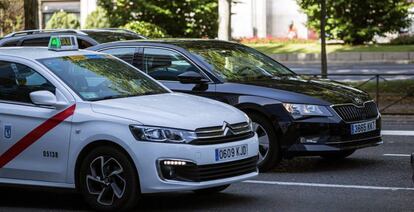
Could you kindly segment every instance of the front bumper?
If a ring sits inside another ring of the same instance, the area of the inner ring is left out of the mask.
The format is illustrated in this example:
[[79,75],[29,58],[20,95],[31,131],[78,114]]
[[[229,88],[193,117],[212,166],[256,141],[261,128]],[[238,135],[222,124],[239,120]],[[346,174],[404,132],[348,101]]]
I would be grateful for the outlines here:
[[282,137],[282,147],[285,151],[286,156],[306,156],[319,155],[328,152],[338,152],[348,150],[354,150],[367,147],[376,146],[382,144],[381,131],[381,118],[371,119],[376,121],[376,129],[370,132],[353,135],[351,135],[351,124],[369,121],[371,120],[366,120],[350,123],[345,122],[338,117],[313,118],[291,122],[286,129],[286,131]]
[[[252,178],[258,175],[257,169],[251,172],[240,175],[205,181],[195,182],[171,180],[163,179],[160,173],[159,162],[164,159],[190,161],[199,166],[212,165],[241,160],[249,158],[257,157],[258,153],[258,139],[256,135],[254,137],[239,141],[212,145],[199,145],[173,144],[146,142],[136,142],[132,148],[134,153],[133,157],[138,170],[140,180],[141,192],[144,193],[156,193],[161,192],[184,191],[194,190],[230,184]],[[233,159],[220,162],[216,162],[215,155],[215,149],[243,145],[248,145],[248,154],[241,158]]]

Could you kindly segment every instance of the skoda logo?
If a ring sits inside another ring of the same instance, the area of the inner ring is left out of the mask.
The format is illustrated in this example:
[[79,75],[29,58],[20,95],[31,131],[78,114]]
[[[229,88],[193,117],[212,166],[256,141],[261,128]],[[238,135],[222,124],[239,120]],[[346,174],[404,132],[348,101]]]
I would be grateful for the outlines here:
[[227,136],[234,135],[234,134],[233,130],[232,130],[230,125],[226,122],[224,122],[223,125],[222,130],[223,128],[223,135]]
[[363,104],[363,100],[360,98],[356,97],[355,99],[354,97],[354,102],[358,105],[359,105]]

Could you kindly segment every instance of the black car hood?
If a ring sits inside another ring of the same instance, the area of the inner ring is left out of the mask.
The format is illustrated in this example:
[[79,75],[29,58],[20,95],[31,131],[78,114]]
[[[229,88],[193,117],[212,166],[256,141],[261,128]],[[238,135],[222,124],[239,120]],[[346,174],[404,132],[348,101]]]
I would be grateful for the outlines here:
[[[275,98],[281,101],[296,103],[313,103],[338,104],[351,103],[361,105],[366,101],[371,100],[368,94],[360,90],[354,88],[331,80],[319,79],[296,76],[291,76],[287,77],[277,77],[244,81],[238,81],[237,83],[257,86],[275,89],[280,92],[281,95],[275,94],[267,97]],[[302,98],[304,94],[307,98]]]

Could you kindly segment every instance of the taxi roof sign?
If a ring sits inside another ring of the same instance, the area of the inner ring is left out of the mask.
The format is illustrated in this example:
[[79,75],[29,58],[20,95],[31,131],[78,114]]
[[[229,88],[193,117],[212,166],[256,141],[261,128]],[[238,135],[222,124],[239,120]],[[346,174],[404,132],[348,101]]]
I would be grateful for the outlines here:
[[52,35],[49,41],[49,45],[48,46],[49,50],[58,51],[71,51],[80,49],[78,47],[78,45],[77,39],[75,36],[71,35]]

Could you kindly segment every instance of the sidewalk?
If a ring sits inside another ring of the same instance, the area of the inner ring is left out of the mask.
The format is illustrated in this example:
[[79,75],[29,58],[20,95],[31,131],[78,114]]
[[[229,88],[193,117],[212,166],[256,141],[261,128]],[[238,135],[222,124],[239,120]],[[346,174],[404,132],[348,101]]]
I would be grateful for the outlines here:
[[[336,53],[328,53],[328,63],[342,63],[340,64],[349,63],[384,63],[405,64],[409,63],[414,62],[414,52],[340,52]],[[311,64],[320,63],[321,57],[320,53],[309,53],[311,54],[303,53],[294,53],[292,54],[273,54],[269,56],[271,57],[279,62],[287,64]]]

